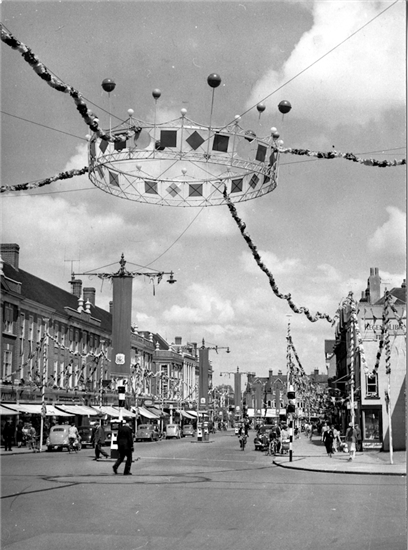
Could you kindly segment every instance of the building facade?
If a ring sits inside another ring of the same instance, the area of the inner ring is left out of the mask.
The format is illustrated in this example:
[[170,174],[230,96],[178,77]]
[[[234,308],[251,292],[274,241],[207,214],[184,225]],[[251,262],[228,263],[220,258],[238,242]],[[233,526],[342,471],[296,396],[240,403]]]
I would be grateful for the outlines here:
[[[351,418],[351,407],[354,407],[355,421],[361,428],[363,450],[375,449],[390,450],[390,436],[394,450],[404,450],[406,446],[406,287],[404,279],[400,287],[392,288],[389,292],[393,306],[392,310],[388,309],[388,333],[390,340],[390,352],[387,358],[384,348],[383,320],[385,299],[385,289],[380,277],[378,268],[371,268],[366,289],[357,305],[356,312],[358,320],[357,331],[352,319],[353,310],[347,305],[342,308],[336,330],[335,356],[336,360],[336,374],[331,380],[331,386],[336,391],[335,396],[338,418],[344,432]],[[362,345],[361,349],[355,349],[360,335]]]

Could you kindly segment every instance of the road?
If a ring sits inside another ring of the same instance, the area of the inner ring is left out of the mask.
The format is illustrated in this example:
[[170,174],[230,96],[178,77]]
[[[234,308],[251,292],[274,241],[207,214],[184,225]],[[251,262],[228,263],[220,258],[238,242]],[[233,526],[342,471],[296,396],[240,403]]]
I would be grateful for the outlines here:
[[142,457],[132,465],[133,476],[114,475],[112,469],[113,459],[103,459],[95,463],[92,449],[83,450],[76,454],[61,453],[45,453],[2,457],[1,469],[2,487],[2,548],[10,550],[86,549],[127,550],[145,549],[156,550],[246,550],[250,549],[303,550],[406,550],[406,518],[405,479],[392,476],[335,474],[287,470],[272,464],[271,458],[253,450],[253,431],[244,453],[239,448],[237,438],[230,431],[214,434],[210,443],[197,443],[187,439],[136,444],[135,457]]

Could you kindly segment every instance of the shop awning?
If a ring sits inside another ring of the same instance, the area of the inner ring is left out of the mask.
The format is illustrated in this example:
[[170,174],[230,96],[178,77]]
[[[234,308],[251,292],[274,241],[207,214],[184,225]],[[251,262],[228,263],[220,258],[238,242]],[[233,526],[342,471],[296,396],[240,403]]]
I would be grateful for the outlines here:
[[[104,406],[96,408],[95,409],[97,415],[100,411],[101,411],[103,415],[105,415],[110,416],[115,418],[119,418],[120,412],[119,408],[118,408],[111,406]],[[121,413],[123,417],[136,417],[135,413],[132,412],[126,409],[122,408]]]
[[182,410],[179,410],[181,411],[177,411],[181,414],[182,417],[189,419],[196,419],[196,415],[186,411]]
[[[42,404],[16,404],[11,405],[13,409],[19,413],[34,414],[41,415]],[[64,412],[49,404],[46,404],[46,410],[47,408],[46,416],[74,416],[70,413]]]
[[93,416],[97,415],[98,411],[95,409],[87,406],[81,405],[77,405],[57,404],[56,407],[60,410],[70,414],[70,415]]
[[186,412],[192,417],[190,418],[194,418],[194,420],[197,416],[197,411],[191,410],[187,411],[189,412],[185,411]]
[[164,417],[166,417],[170,415],[164,411],[162,411],[156,408],[149,408],[146,410],[148,410],[156,415],[156,417],[160,417],[162,415]]
[[0,415],[9,416],[18,415],[18,412],[14,410],[7,408],[6,406],[0,405]]
[[139,415],[149,419],[153,419],[156,420],[160,417],[159,416],[152,412],[141,406],[139,407],[138,408],[138,413]]

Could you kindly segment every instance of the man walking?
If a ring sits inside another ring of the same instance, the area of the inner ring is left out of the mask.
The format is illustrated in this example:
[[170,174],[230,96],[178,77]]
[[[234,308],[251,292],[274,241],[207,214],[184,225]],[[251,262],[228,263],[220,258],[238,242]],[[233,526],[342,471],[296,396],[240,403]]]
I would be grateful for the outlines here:
[[118,468],[125,458],[126,458],[124,473],[123,475],[132,475],[130,471],[132,462],[132,454],[134,450],[133,437],[133,433],[130,427],[126,424],[126,420],[122,420],[122,424],[119,426],[117,440],[118,446],[119,456],[114,465],[113,466],[113,470],[116,475],[118,472]]
[[101,454],[106,458],[108,458],[108,454],[104,451],[102,447],[105,443],[106,438],[104,426],[104,421],[101,419],[100,423],[95,432],[94,437],[95,458],[93,459],[97,462]]
[[5,451],[12,451],[12,443],[14,443],[14,428],[12,424],[11,419],[8,418],[3,428],[3,437],[4,441]]

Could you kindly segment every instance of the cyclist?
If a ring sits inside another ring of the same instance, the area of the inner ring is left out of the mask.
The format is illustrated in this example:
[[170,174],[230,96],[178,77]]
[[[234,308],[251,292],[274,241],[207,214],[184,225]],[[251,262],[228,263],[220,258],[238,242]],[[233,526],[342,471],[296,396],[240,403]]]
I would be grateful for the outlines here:
[[241,426],[239,429],[239,433],[238,433],[240,444],[241,449],[244,450],[246,445],[247,439],[248,437],[244,426]]
[[69,452],[73,451],[77,452],[79,444],[79,440],[80,438],[78,430],[73,421],[71,425],[68,430]]

